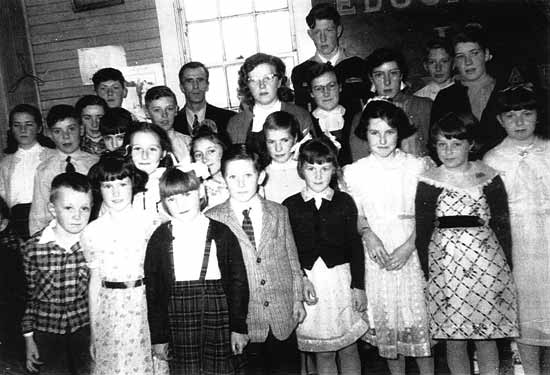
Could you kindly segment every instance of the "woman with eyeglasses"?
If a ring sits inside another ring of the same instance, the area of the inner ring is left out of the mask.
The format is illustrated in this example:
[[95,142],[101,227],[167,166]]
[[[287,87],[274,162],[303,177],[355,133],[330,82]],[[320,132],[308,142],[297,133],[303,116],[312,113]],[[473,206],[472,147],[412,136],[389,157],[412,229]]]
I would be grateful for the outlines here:
[[285,65],[281,59],[275,56],[262,53],[257,53],[247,58],[239,70],[238,87],[238,93],[241,99],[241,111],[229,120],[227,131],[232,143],[244,143],[258,151],[262,150],[260,146],[263,141],[263,125],[268,115],[277,111],[283,111],[292,114],[298,121],[300,125],[300,130],[304,135],[311,126],[311,118],[308,112],[302,108],[288,102],[291,91],[287,86],[287,78],[285,74]]
[[[366,58],[367,72],[373,85],[372,89],[376,95],[389,100],[402,109],[408,117],[411,124],[417,129],[416,133],[402,141],[400,148],[404,151],[419,156],[427,154],[427,149],[432,101],[427,98],[414,97],[412,89],[404,83],[407,76],[407,68],[404,58],[400,52],[386,48],[379,48]],[[368,144],[354,135],[355,129],[359,123],[360,113],[353,118],[351,129],[350,144],[353,161],[368,155],[369,151]]]

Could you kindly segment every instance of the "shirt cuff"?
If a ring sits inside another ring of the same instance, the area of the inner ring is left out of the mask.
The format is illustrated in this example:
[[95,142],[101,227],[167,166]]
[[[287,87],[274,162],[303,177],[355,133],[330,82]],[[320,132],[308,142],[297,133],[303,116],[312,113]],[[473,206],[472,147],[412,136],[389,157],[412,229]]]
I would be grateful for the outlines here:
[[29,332],[27,332],[23,333],[23,336],[26,337],[33,337],[33,332],[31,331]]

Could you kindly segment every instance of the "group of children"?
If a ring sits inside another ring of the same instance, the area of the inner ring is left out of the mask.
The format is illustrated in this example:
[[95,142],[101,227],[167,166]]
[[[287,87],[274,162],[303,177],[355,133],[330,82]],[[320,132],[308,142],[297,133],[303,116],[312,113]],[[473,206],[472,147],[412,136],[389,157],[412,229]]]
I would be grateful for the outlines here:
[[361,374],[357,340],[362,339],[377,347],[392,374],[405,374],[405,357],[415,357],[421,374],[435,373],[431,349],[435,341],[446,341],[448,366],[453,374],[470,374],[467,341],[475,341],[481,374],[498,374],[499,362],[495,339],[516,337],[528,373],[540,373],[539,358],[543,347],[550,345],[548,278],[549,273],[550,143],[537,135],[537,96],[530,87],[514,87],[500,93],[498,119],[509,136],[481,161],[469,161],[477,124],[474,117],[450,113],[432,126],[431,139],[441,164],[400,151],[400,142],[415,132],[403,110],[388,100],[376,97],[365,105],[355,135],[368,143],[370,155],[342,168],[348,157],[340,142],[345,112],[339,105],[337,76],[328,64],[312,75],[312,95],[319,105],[306,138],[298,119],[287,111],[269,113],[254,139],[258,149],[242,144],[228,145],[211,129],[201,128],[191,137],[175,132],[172,125],[178,110],[175,95],[166,87],[154,87],[144,96],[151,123],[134,122],[129,113],[117,107],[124,92],[116,75],[95,84],[106,100],[91,95],[80,99],[75,108],[63,104],[51,108],[45,121],[55,149],[41,136],[42,124],[39,111],[28,105],[15,106],[10,115],[10,135],[17,145],[0,163],[0,195],[11,210],[1,209],[0,238],[15,258],[21,253],[26,285],[25,309],[21,326],[25,341],[27,370],[53,374],[172,374],[300,373],[299,351],[315,353],[307,358],[321,374]]

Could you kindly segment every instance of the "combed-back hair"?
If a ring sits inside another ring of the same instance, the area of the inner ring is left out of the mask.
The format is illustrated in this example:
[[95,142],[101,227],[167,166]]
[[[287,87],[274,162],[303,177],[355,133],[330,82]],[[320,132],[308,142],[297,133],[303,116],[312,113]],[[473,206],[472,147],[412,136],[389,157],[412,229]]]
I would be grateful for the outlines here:
[[206,75],[206,79],[208,82],[209,78],[209,71],[206,66],[202,63],[197,61],[192,61],[183,65],[180,69],[178,75],[180,84],[183,84],[184,74],[185,70],[192,69],[202,68],[205,71]]
[[101,83],[108,81],[118,81],[124,88],[126,85],[126,81],[121,71],[114,68],[109,67],[101,69],[94,73],[92,80],[95,91],[98,87]]
[[103,108],[104,112],[106,112],[108,108],[108,106],[104,99],[96,95],[85,95],[78,100],[75,105],[75,111],[80,115],[78,116],[82,116],[82,112],[86,106],[99,106]]
[[173,99],[175,104],[177,105],[177,99],[175,94],[169,87],[165,86],[155,86],[149,89],[148,89],[145,95],[145,102],[148,107],[150,103],[155,100],[166,97],[169,97]]
[[336,26],[341,26],[341,17],[337,10],[332,5],[325,3],[319,3],[312,8],[306,17],[306,22],[309,28],[311,29],[315,28],[316,20],[332,20]]
[[232,161],[241,160],[248,160],[252,162],[257,172],[260,173],[263,169],[263,165],[260,156],[257,152],[253,150],[245,144],[234,144],[225,152],[222,158],[221,165],[221,170],[223,175],[225,176],[227,164]]

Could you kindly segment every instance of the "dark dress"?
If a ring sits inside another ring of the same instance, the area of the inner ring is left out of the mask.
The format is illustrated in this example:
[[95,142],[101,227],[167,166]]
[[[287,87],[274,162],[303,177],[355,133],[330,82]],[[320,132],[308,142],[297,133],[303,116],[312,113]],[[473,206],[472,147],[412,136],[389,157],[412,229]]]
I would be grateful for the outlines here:
[[[226,226],[211,219],[207,232],[203,260],[199,279],[192,281],[176,281],[174,275],[172,226],[170,222],[162,224],[154,233],[149,242],[145,262],[145,268],[148,311],[152,344],[164,343],[168,342],[171,350],[170,372],[176,374],[233,374],[243,359],[234,357],[230,344],[231,332],[247,334],[246,319],[249,293],[245,267],[237,239]],[[213,240],[216,244],[218,263],[222,279],[214,280],[205,279]]]

